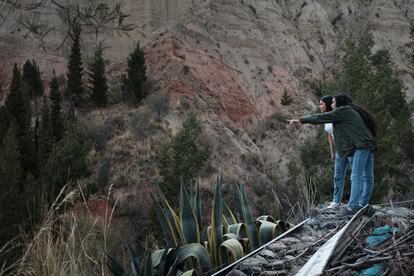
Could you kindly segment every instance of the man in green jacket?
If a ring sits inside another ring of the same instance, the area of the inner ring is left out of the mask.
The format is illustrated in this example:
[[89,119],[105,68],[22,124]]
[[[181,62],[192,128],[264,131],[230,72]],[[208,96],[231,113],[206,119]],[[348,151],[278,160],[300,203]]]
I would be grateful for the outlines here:
[[351,156],[353,157],[351,179],[351,193],[347,208],[341,211],[340,216],[347,216],[355,214],[361,208],[368,204],[374,187],[374,176],[373,171],[374,157],[373,153],[375,149],[376,145],[374,140],[377,127],[376,122],[370,113],[361,107],[353,105],[350,97],[342,94],[334,97],[332,105],[333,111],[319,114],[304,116],[299,119],[288,120],[290,125],[309,124],[319,124],[332,123],[335,140],[335,147],[339,154],[342,158]]

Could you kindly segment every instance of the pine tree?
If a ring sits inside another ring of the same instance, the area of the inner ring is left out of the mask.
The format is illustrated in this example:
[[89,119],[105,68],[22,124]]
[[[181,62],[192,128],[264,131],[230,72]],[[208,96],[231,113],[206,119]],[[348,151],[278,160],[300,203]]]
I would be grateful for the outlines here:
[[41,74],[39,68],[34,60],[33,61],[27,60],[24,65],[23,68],[23,76],[24,88],[27,94],[32,99],[36,101],[36,98],[42,96],[44,91],[44,88],[43,83],[41,78]]
[[[371,64],[369,63],[370,49],[374,43],[371,37],[367,35],[356,43],[352,44],[349,44],[343,61],[343,65],[340,70],[339,73],[335,72],[335,79],[337,83],[337,87],[343,92],[349,93],[352,97],[354,101],[362,103],[370,102],[373,99],[368,99],[367,95],[374,95],[375,89],[371,84],[372,76]],[[371,109],[370,105],[365,107]]]
[[71,48],[71,52],[70,56],[68,60],[67,85],[68,92],[71,102],[75,107],[79,107],[82,103],[83,93],[84,89],[82,83],[82,77],[83,71],[81,57],[80,44],[80,40],[81,26],[76,22],[72,22],[72,28],[71,37],[73,41],[72,47]]
[[53,141],[52,131],[51,127],[50,114],[49,104],[46,96],[43,99],[43,104],[41,112],[41,118],[39,132],[39,142],[38,159],[39,163],[43,166],[47,162],[52,147]]
[[18,136],[20,136],[23,131],[29,129],[30,125],[31,116],[30,107],[30,103],[28,97],[24,94],[21,77],[20,71],[16,64],[14,64],[12,80],[10,87],[10,91],[8,96],[5,102],[5,106],[6,106],[10,114],[17,120],[17,124]]
[[128,66],[127,71],[127,75],[125,79],[126,83],[125,85],[127,97],[134,101],[139,102],[146,96],[143,90],[142,91],[142,86],[147,79],[144,52],[140,47],[138,43],[136,48],[130,55],[127,62]]
[[17,236],[20,222],[19,211],[16,205],[23,200],[20,198],[22,190],[24,175],[20,161],[20,154],[19,145],[17,137],[17,130],[16,126],[12,124],[9,128],[0,148],[0,215],[0,246],[11,239]]
[[50,96],[49,94],[51,105],[51,113],[50,117],[51,123],[51,128],[53,140],[53,142],[57,142],[61,140],[63,136],[64,132],[64,127],[63,120],[61,112],[61,97],[59,89],[59,85],[56,77],[55,72],[53,72],[53,76],[49,84],[50,88]]
[[102,48],[100,44],[95,52],[94,58],[92,62],[89,66],[89,82],[92,84],[91,91],[92,89],[91,100],[95,106],[101,107],[105,107],[107,104],[107,95],[108,89],[107,80],[105,76],[105,65],[104,60],[102,54]]
[[11,123],[12,118],[10,114],[5,106],[0,106],[0,144],[1,146],[2,142],[6,135],[8,130]]
[[23,66],[23,77],[22,75],[23,80],[25,93],[31,98],[33,99],[35,98],[34,85],[35,72],[35,68],[30,60],[27,60]]
[[210,148],[200,139],[201,127],[194,113],[191,113],[184,122],[182,128],[172,141],[163,145],[157,157],[158,164],[160,168],[160,173],[163,177],[164,185],[162,186],[168,197],[172,198],[177,193],[179,182],[181,177],[186,181],[190,181],[194,179],[199,171],[208,159],[210,155]]
[[40,71],[39,67],[33,59],[33,65],[35,74],[34,75],[33,83],[34,93],[35,97],[39,97],[43,96],[44,92],[44,85],[42,80]]
[[5,103],[6,108],[13,118],[16,123],[17,136],[19,143],[19,147],[21,155],[21,160],[24,171],[34,170],[34,148],[31,129],[31,118],[30,101],[28,96],[24,93],[22,85],[22,81],[20,71],[17,66],[17,64],[14,65],[12,80],[10,87],[10,91]]
[[414,161],[414,136],[410,119],[410,114],[401,79],[393,69],[388,51],[382,50],[371,55],[372,39],[368,36],[364,36],[364,38],[348,47],[343,63],[339,71],[334,74],[335,82],[331,87],[336,89],[325,93],[334,95],[339,92],[349,92],[356,104],[362,105],[373,113],[377,119],[379,128],[376,136],[377,148],[375,155],[375,187],[373,195],[373,201],[386,197],[391,187],[396,194],[402,194],[409,189],[409,176],[406,168],[408,160]]

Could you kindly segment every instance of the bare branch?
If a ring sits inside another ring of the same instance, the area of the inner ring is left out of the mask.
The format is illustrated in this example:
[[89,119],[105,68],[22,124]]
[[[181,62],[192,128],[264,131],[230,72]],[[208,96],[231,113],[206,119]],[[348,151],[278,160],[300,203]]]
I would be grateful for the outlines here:
[[42,9],[53,7],[57,8],[57,12],[65,17],[62,20],[68,24],[68,31],[70,34],[70,24],[75,20],[81,27],[84,32],[93,32],[97,38],[102,31],[110,30],[114,30],[120,35],[128,32],[136,28],[136,24],[128,23],[129,16],[122,11],[121,3],[112,4],[110,0],[87,0],[83,1],[67,0],[39,0],[35,1],[23,0],[0,0],[0,25],[4,23],[8,19],[12,13],[18,12],[19,14],[17,21],[27,32],[23,35],[26,37],[31,36],[38,41],[39,47],[56,51],[62,47],[67,39],[68,34],[64,35],[64,38],[57,48],[53,49],[48,45],[48,38],[55,29],[49,21],[47,16],[39,12]]

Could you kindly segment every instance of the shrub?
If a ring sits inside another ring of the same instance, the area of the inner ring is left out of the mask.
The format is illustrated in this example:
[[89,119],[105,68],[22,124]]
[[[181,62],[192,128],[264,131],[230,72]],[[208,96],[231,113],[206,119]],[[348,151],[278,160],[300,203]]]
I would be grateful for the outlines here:
[[167,93],[163,92],[159,91],[161,92],[156,92],[151,94],[148,98],[148,102],[152,111],[157,115],[157,119],[160,120],[163,115],[169,112],[169,97]]
[[201,127],[194,113],[190,113],[186,120],[184,121],[182,129],[178,133],[171,141],[162,145],[157,157],[158,164],[160,168],[160,173],[163,178],[163,188],[169,197],[174,196],[178,190],[177,186],[181,176],[185,181],[189,181],[195,178],[198,173],[210,156],[210,150],[206,143],[200,139]]
[[287,91],[285,90],[281,98],[281,103],[283,106],[287,106],[293,103],[293,98],[287,94]]

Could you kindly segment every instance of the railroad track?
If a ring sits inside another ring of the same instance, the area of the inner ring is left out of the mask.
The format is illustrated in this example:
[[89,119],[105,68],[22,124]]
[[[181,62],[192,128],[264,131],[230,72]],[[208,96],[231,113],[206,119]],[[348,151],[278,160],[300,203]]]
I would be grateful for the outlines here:
[[[392,256],[385,250],[375,249],[364,250],[364,241],[371,233],[373,229],[386,224],[392,224],[400,233],[393,233],[394,237],[408,234],[404,241],[411,243],[412,247],[408,247],[399,257],[408,262],[413,260],[414,254],[414,210],[405,208],[401,209],[373,206],[367,206],[350,218],[338,218],[335,212],[326,208],[316,212],[310,217],[268,243],[235,262],[212,275],[297,275],[301,276],[320,275],[341,275],[345,272],[356,271],[380,261],[392,260]],[[400,210],[399,216],[397,212],[391,214],[389,210]],[[342,260],[355,262],[345,265]],[[358,256],[365,259],[359,260]],[[409,234],[410,228],[413,233]],[[356,256],[353,260],[351,256]]]

